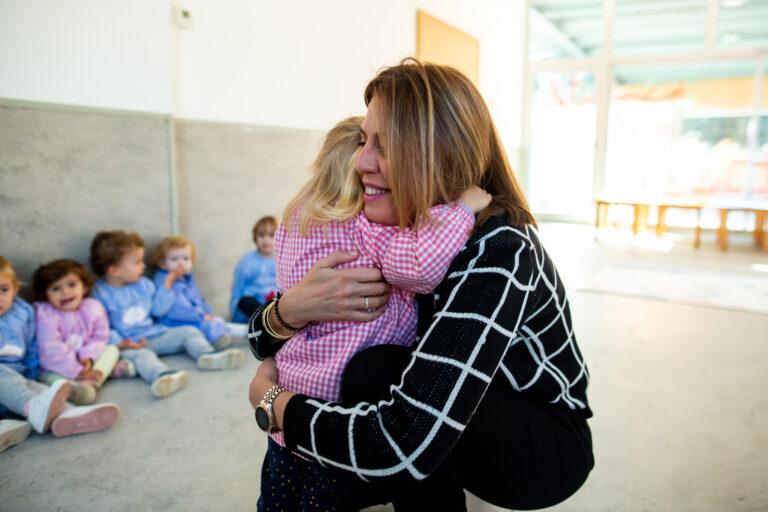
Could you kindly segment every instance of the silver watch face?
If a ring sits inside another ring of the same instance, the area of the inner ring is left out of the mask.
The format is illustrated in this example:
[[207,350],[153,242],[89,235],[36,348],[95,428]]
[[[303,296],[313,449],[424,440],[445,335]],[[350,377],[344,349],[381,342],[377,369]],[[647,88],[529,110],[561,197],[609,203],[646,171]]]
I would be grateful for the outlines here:
[[269,412],[268,412],[266,407],[261,403],[255,410],[255,417],[258,427],[265,432],[269,432],[271,425]]

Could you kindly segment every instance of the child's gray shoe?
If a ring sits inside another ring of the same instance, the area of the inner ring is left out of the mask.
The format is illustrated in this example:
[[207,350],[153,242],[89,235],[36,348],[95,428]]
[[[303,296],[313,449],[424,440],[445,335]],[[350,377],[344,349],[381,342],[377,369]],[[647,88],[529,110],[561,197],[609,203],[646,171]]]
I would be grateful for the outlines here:
[[31,431],[31,425],[26,421],[4,419],[0,421],[0,452],[12,446],[20,443],[28,437]]
[[165,372],[152,382],[151,388],[152,392],[156,397],[163,398],[185,387],[188,383],[189,375],[186,371],[182,370],[176,371]]
[[198,367],[203,370],[225,370],[234,369],[240,366],[245,361],[245,355],[241,350],[235,349],[228,349],[223,351],[204,354],[198,358],[197,363]]
[[57,381],[46,390],[30,400],[27,420],[35,431],[42,434],[48,431],[53,420],[60,414],[62,407],[69,397],[71,389],[71,382],[63,379]]
[[225,333],[220,336],[220,337],[216,339],[212,345],[214,349],[218,351],[228,347],[232,344],[232,340],[229,334]]

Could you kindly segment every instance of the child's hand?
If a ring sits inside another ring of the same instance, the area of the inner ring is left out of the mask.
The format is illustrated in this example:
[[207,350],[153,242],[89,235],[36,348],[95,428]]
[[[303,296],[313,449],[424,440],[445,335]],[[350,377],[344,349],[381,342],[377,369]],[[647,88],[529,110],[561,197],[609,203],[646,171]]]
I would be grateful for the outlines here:
[[91,371],[92,367],[92,360],[89,358],[85,358],[79,361],[83,365],[83,369],[78,376],[78,378],[79,378],[90,371]]
[[210,314],[204,314],[204,316],[203,320],[208,321],[212,320],[213,318],[214,317]]
[[472,186],[461,194],[457,200],[457,202],[469,208],[473,213],[477,214],[490,204],[492,196],[484,190],[477,186]]
[[163,286],[169,289],[171,289],[173,285],[177,280],[185,275],[185,272],[181,265],[179,265],[174,268],[169,270],[168,269],[168,273],[163,282]]
[[122,350],[131,349],[140,349],[145,347],[146,343],[146,338],[142,338],[139,342],[132,342],[131,338],[127,338],[120,341],[118,345],[118,349]]

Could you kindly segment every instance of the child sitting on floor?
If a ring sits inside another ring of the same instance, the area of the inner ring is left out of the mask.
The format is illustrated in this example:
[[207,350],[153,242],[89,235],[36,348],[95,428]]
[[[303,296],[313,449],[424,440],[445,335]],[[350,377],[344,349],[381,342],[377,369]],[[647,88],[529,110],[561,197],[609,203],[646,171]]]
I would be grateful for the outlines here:
[[80,405],[93,403],[98,389],[117,367],[116,376],[135,376],[135,367],[127,360],[118,361],[120,352],[116,346],[108,344],[110,337],[107,314],[100,302],[86,296],[92,284],[92,279],[84,265],[69,259],[59,259],[41,266],[33,273],[33,286],[35,294],[36,334],[41,373],[39,380],[49,385],[62,378],[73,381],[70,401]]
[[172,308],[175,298],[171,289],[174,282],[183,275],[183,270],[177,268],[170,271],[161,286],[155,287],[152,281],[143,276],[144,268],[144,242],[138,234],[118,230],[98,233],[92,241],[90,252],[91,265],[99,280],[93,287],[92,296],[101,301],[107,310],[112,330],[112,343],[119,343],[123,357],[133,362],[140,376],[152,384],[152,392],[159,397],[164,397],[187,385],[188,376],[187,372],[171,370],[157,358],[157,354],[168,355],[184,351],[194,359],[200,369],[211,370],[235,369],[244,361],[244,352],[234,349],[216,352],[199,330],[191,326],[171,327],[155,323],[151,315],[162,317]]
[[149,256],[150,264],[157,269],[153,281],[157,288],[162,286],[170,272],[177,270],[183,274],[171,285],[175,298],[172,306],[165,315],[156,318],[157,322],[172,327],[190,325],[199,329],[215,349],[219,350],[231,345],[230,334],[239,337],[246,337],[246,324],[226,324],[220,319],[212,316],[212,307],[207,304],[200,291],[192,272],[193,265],[197,262],[195,245],[188,239],[182,236],[173,235],[164,237]]
[[230,310],[232,322],[246,322],[257,308],[267,301],[274,297],[277,287],[274,254],[274,236],[279,222],[274,216],[265,216],[258,220],[252,230],[253,241],[256,246],[256,250],[246,253],[238,263],[235,269],[231,291]]
[[26,422],[4,419],[0,421],[0,451],[24,440],[30,432],[30,428],[41,434],[51,429],[55,436],[64,436],[101,430],[112,426],[119,416],[119,409],[115,404],[107,403],[84,407],[74,407],[66,403],[72,384],[62,378],[49,387],[35,381],[39,372],[37,350],[35,342],[34,312],[31,306],[17,296],[20,284],[10,263],[0,255],[0,413],[11,412],[26,418]]

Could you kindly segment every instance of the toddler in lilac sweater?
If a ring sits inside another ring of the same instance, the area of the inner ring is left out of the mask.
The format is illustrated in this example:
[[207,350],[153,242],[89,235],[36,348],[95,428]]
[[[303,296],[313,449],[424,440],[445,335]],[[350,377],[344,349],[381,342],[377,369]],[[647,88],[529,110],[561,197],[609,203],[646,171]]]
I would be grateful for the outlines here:
[[86,297],[92,283],[91,277],[84,265],[70,259],[59,259],[43,265],[36,270],[33,276],[33,284],[35,292],[36,333],[41,372],[39,380],[50,385],[61,378],[73,381],[70,401],[77,404],[88,404],[94,402],[97,392],[109,375],[116,377],[124,376],[131,377],[136,374],[133,364],[126,360],[119,361],[119,350],[115,345],[108,345],[110,338],[109,323],[105,309],[97,300]]

